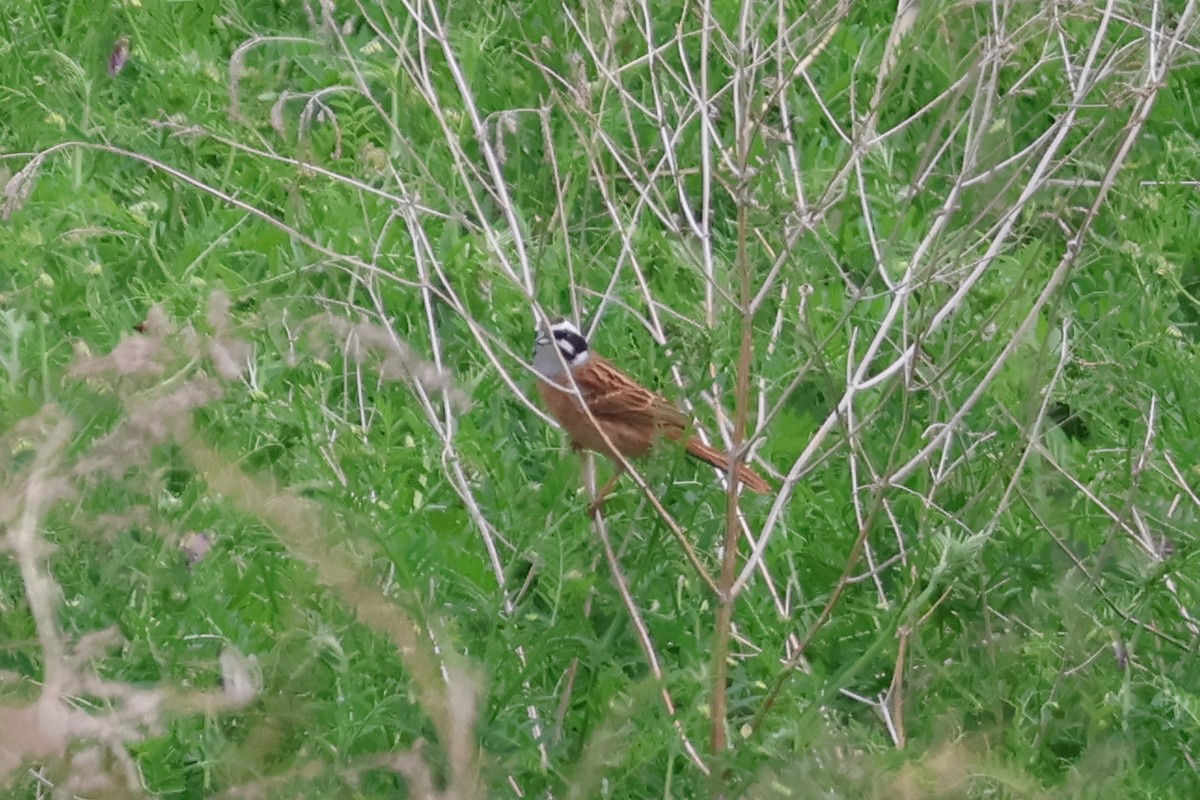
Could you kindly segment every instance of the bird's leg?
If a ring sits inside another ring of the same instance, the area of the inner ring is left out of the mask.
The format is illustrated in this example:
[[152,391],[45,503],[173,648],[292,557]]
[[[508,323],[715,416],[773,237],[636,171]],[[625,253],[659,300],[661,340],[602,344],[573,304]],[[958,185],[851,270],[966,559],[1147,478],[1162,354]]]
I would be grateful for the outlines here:
[[594,517],[602,510],[604,502],[607,496],[613,489],[619,479],[626,470],[621,464],[616,464],[614,474],[609,480],[598,492],[596,496],[589,505],[588,511],[590,516]]

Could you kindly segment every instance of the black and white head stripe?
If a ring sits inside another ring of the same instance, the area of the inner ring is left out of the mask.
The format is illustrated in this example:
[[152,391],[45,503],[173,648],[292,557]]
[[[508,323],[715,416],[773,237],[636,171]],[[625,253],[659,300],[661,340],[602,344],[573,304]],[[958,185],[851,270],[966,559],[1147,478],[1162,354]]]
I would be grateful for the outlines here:
[[588,346],[586,340],[575,325],[566,319],[556,319],[551,322],[550,331],[559,350],[568,364],[574,366],[583,363],[588,357]]
[[534,369],[543,376],[553,379],[562,373],[565,365],[571,368],[578,366],[586,362],[589,356],[587,343],[577,327],[565,319],[557,318],[550,321],[548,327],[539,329],[535,345],[533,364]]

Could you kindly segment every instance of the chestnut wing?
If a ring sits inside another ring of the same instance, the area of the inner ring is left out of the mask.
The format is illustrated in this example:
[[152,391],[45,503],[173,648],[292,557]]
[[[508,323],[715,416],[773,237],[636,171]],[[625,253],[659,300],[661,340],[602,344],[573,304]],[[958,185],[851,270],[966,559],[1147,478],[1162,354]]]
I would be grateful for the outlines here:
[[576,372],[575,379],[591,413],[599,420],[618,420],[628,423],[650,423],[656,426],[681,431],[690,424],[690,419],[668,400],[644,387],[608,362],[593,354],[587,367]]

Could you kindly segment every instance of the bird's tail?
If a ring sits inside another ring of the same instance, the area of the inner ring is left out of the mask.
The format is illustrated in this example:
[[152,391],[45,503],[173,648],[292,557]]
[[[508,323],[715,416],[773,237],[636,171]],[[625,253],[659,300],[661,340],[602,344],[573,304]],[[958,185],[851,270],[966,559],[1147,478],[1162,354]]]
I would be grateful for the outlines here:
[[[686,443],[686,450],[690,455],[715,467],[724,473],[728,473],[730,464],[729,457],[726,453],[703,443],[699,439],[691,438]],[[762,494],[772,492],[772,487],[768,482],[745,464],[737,464],[737,474],[739,481],[752,491]]]

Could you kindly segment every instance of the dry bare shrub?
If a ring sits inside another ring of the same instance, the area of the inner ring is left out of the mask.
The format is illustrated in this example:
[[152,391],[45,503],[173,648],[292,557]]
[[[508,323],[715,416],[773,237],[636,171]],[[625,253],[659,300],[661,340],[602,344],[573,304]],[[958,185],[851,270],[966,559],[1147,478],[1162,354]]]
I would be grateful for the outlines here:
[[[248,473],[204,443],[194,424],[194,412],[225,397],[226,384],[241,377],[253,348],[235,334],[227,297],[214,293],[209,305],[206,333],[174,325],[156,305],[143,324],[106,354],[93,355],[83,347],[68,373],[119,399],[124,414],[111,430],[74,455],[70,449],[77,428],[59,409],[49,406],[0,435],[6,453],[32,452],[28,465],[0,463],[0,549],[17,561],[45,665],[39,691],[27,699],[0,707],[0,786],[12,781],[24,764],[39,763],[38,780],[65,792],[98,797],[140,795],[144,789],[128,744],[163,732],[170,717],[191,714],[213,715],[247,706],[260,695],[262,681],[255,658],[227,648],[220,657],[222,685],[218,691],[186,691],[168,685],[146,688],[100,678],[92,664],[122,642],[114,630],[96,631],[70,643],[56,621],[61,591],[46,565],[52,549],[41,533],[47,516],[67,501],[76,501],[102,479],[126,481],[129,470],[150,468],[157,447],[176,445],[206,479],[209,490],[268,525],[294,554],[313,565],[321,582],[338,593],[360,621],[389,637],[412,675],[417,696],[436,728],[451,775],[444,791],[435,788],[434,770],[418,746],[404,753],[380,753],[353,768],[391,770],[408,780],[412,797],[483,797],[479,749],[474,736],[481,684],[466,667],[446,662],[447,643],[434,643],[430,625],[382,596],[361,566],[362,556],[347,551],[339,524],[318,505],[264,477]],[[326,318],[327,328],[345,335],[354,358],[373,364],[385,379],[411,378],[464,398],[445,375],[436,374],[404,344],[387,340],[373,327]],[[146,506],[106,515],[84,523],[103,532],[154,520]],[[203,558],[208,549],[207,533],[179,537],[188,560]],[[251,786],[239,796],[256,796]]]
[[190,412],[221,399],[224,389],[215,379],[197,378],[185,382],[177,388],[154,392],[146,396],[126,398],[126,418],[112,431],[95,443],[86,456],[80,458],[72,468],[72,474],[79,476],[106,475],[114,479],[122,478],[127,470],[148,464],[155,448],[188,433]]
[[[173,709],[196,707],[213,709],[238,707],[248,702],[248,693],[184,693],[168,688],[143,689],[98,677],[90,663],[118,644],[121,638],[111,629],[93,632],[70,644],[62,634],[56,616],[61,591],[45,565],[52,550],[39,531],[46,516],[64,500],[74,497],[77,491],[63,466],[74,426],[51,409],[46,409],[21,428],[39,428],[44,435],[34,445],[33,462],[25,468],[8,472],[0,491],[0,522],[5,527],[4,548],[17,561],[45,665],[40,690],[32,700],[0,706],[0,784],[10,780],[22,764],[31,761],[49,763],[65,789],[96,794],[140,791],[140,777],[125,744],[161,730],[164,716]],[[105,713],[88,713],[74,699],[89,698],[106,706]]]
[[413,347],[399,337],[394,330],[381,325],[363,321],[356,322],[327,313],[315,316],[307,320],[312,344],[318,352],[328,347],[330,337],[344,356],[361,366],[373,369],[382,380],[390,382],[413,381],[426,391],[444,393],[459,411],[470,407],[470,397],[456,384],[450,372],[420,357]]
[[[205,478],[211,490],[225,497],[238,509],[260,520],[296,555],[311,565],[321,583],[334,591],[360,622],[390,638],[414,681],[414,695],[433,725],[450,768],[446,792],[427,796],[465,799],[484,796],[479,751],[474,732],[482,683],[464,666],[457,664],[446,643],[428,621],[420,621],[407,610],[382,594],[361,565],[371,554],[349,552],[339,526],[318,504],[280,486],[269,476],[254,475],[244,471],[194,436],[180,444],[184,452]],[[356,551],[367,547],[366,543],[355,541]]]

